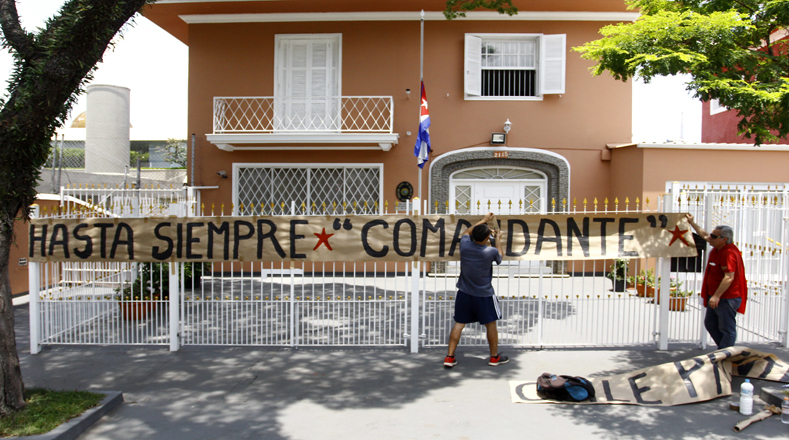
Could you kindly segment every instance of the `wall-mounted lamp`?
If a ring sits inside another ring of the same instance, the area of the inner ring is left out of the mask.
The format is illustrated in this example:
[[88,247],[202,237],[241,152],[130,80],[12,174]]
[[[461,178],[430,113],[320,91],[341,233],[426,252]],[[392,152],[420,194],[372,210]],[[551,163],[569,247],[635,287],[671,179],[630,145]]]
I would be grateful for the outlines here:
[[221,171],[219,171],[216,173],[224,179],[228,178],[227,177],[227,173],[223,170]]
[[509,119],[507,119],[503,127],[504,132],[508,134],[511,129],[512,124]]
[[410,95],[411,91],[410,88],[407,88],[406,91],[407,98],[410,99]]
[[492,133],[492,135],[490,143],[493,145],[504,145],[506,142],[506,133]]

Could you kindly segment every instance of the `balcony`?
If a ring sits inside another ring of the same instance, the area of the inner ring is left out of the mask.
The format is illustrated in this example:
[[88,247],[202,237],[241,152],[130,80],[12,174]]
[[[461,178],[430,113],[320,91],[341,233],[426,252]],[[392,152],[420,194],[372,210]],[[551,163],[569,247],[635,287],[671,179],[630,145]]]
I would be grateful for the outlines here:
[[213,112],[213,133],[207,135],[207,139],[221,149],[226,151],[245,150],[379,150],[388,151],[397,143],[399,135],[393,132],[393,100],[391,96],[343,96],[339,97],[298,98],[288,97],[215,97]]

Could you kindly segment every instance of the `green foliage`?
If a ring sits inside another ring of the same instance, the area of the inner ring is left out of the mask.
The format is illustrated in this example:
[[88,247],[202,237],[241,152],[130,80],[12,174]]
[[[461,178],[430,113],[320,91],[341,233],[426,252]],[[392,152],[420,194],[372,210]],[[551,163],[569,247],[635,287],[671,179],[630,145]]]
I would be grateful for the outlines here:
[[105,395],[81,391],[56,391],[32,388],[26,391],[26,401],[27,405],[25,409],[0,419],[0,437],[18,437],[42,434],[50,431],[69,420],[79,415],[88,409],[95,406],[103,399]]
[[54,154],[51,154],[47,160],[45,167],[53,167],[53,158],[55,162],[55,164],[59,166],[60,162],[59,162],[62,158],[62,168],[85,168],[85,150],[76,148],[65,148],[62,152],[62,157],[54,158]]
[[670,296],[679,298],[688,297],[692,296],[695,292],[691,290],[682,290],[678,289],[670,292]]
[[142,166],[146,166],[149,162],[150,158],[150,153],[146,152],[144,153],[136,151],[130,151],[130,166],[135,169],[137,165],[138,158]]
[[636,284],[641,285],[645,285],[648,287],[655,287],[655,278],[654,269],[650,269],[646,271],[642,269],[639,273],[635,280]]
[[610,279],[615,280],[623,280],[627,279],[627,272],[629,261],[628,259],[616,259],[609,269],[605,276]]
[[[152,299],[156,300],[160,299],[165,300],[169,300],[169,263],[137,263],[137,276],[134,282],[119,286],[115,290],[115,298],[119,300],[148,300]],[[183,271],[180,275],[179,280],[182,278],[186,286],[191,286],[193,279],[199,282],[204,272],[211,270],[211,263],[198,263],[186,262],[183,267]]]
[[517,8],[512,4],[512,0],[447,0],[444,15],[449,21],[458,17],[466,17],[465,12],[477,9],[485,9],[494,10],[502,14],[506,14],[511,16],[517,14]]
[[776,140],[789,134],[789,46],[788,40],[775,41],[774,32],[789,27],[789,0],[758,1],[754,0],[628,0],[630,7],[639,8],[643,15],[634,22],[606,26],[600,32],[604,37],[572,49],[581,53],[583,58],[598,63],[590,69],[594,75],[600,75],[607,71],[616,79],[626,81],[633,77],[640,77],[647,83],[656,76],[665,76],[687,73],[693,78],[685,86],[695,97],[705,101],[716,99],[723,105],[738,112],[740,134],[754,139],[755,144]]
[[186,168],[187,162],[187,155],[186,140],[182,140],[170,138],[165,146],[166,151],[163,155],[164,160],[171,163],[178,164],[182,168]]

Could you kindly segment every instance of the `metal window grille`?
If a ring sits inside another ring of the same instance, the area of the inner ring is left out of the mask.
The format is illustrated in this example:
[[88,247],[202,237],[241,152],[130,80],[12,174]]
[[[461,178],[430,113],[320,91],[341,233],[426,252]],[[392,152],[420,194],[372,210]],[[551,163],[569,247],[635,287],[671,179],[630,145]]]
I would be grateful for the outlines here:
[[482,96],[502,97],[537,96],[537,78],[536,74],[537,62],[537,40],[533,38],[525,40],[483,40],[481,48],[482,52],[481,65],[481,90]]
[[303,214],[340,213],[376,213],[381,206],[380,197],[381,168],[377,166],[361,167],[338,167],[243,167],[238,170],[238,207],[244,206],[243,213],[248,214],[282,215],[291,213],[291,208],[294,203],[298,213]]

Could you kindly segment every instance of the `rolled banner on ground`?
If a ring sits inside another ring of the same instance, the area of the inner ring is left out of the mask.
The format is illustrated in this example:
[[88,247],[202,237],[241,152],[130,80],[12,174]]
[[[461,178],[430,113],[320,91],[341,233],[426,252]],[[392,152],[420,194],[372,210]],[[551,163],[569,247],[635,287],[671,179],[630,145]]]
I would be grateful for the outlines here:
[[[731,378],[736,376],[784,382],[789,382],[789,364],[778,359],[774,354],[763,353],[740,345],[719,350],[708,354],[687,359],[636,370],[629,373],[604,377],[587,377],[594,387],[596,395],[593,400],[581,402],[559,402],[541,399],[536,393],[536,380],[524,381],[510,381],[511,396],[514,403],[560,403],[583,404],[624,404],[658,406],[671,406],[704,401],[731,395],[732,391]],[[577,371],[560,371],[556,374],[578,375]]]
[[774,406],[770,405],[770,407],[756,414],[745,420],[741,421],[734,426],[733,430],[736,432],[740,432],[748,426],[753,423],[764,420],[770,417],[774,414],[780,414],[780,410],[779,410]]

